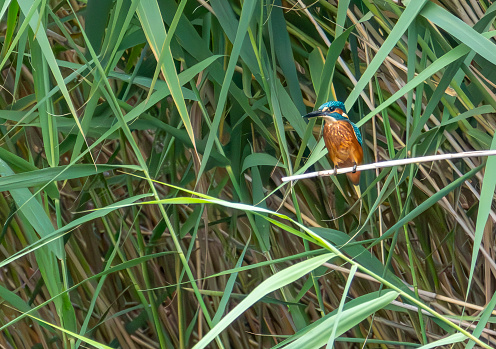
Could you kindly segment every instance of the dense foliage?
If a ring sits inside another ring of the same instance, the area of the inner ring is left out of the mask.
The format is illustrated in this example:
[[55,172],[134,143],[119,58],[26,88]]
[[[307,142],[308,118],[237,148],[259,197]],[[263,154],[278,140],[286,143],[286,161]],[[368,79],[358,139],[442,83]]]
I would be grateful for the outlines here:
[[321,122],[300,117],[328,100],[341,100],[362,132],[365,163],[419,156],[496,148],[496,50],[494,26],[496,7],[487,0],[431,1],[303,0],[129,0],[47,1],[9,0],[1,2],[0,179],[0,254],[0,347],[222,348],[417,347],[428,343],[448,347],[496,347],[494,320],[496,273],[493,199],[496,182],[496,158],[476,158],[401,166],[363,172],[359,191],[342,175],[283,182],[282,176],[331,168],[321,136]]

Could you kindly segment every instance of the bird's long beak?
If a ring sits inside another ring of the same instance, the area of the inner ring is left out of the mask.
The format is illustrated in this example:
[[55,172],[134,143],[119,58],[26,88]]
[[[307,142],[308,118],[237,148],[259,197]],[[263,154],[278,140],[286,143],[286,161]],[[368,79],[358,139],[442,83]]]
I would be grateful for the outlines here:
[[307,118],[322,116],[326,115],[326,113],[321,111],[314,111],[312,112],[307,114],[302,117]]

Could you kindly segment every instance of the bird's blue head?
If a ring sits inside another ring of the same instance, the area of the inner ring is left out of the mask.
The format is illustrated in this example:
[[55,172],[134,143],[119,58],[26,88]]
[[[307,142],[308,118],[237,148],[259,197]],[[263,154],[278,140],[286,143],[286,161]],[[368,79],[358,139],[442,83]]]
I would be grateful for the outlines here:
[[304,118],[332,116],[333,119],[337,121],[345,121],[351,124],[354,130],[357,139],[360,145],[362,145],[362,137],[359,129],[354,123],[350,121],[346,113],[345,104],[339,101],[330,101],[325,103],[319,107],[319,109],[303,116]]
[[339,108],[345,115],[346,113],[346,109],[344,103],[339,101],[329,101],[320,106],[318,110],[320,111],[327,112],[333,112],[338,110]]

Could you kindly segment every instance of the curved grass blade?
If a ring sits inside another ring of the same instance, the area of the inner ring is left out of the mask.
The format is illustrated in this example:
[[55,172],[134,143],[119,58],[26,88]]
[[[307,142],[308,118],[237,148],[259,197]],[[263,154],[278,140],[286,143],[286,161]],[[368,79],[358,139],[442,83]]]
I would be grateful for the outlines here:
[[[468,284],[468,288],[466,292],[466,298],[469,295],[472,281],[476,265],[478,254],[481,244],[485,228],[488,222],[489,216],[492,206],[493,198],[496,186],[496,176],[492,175],[496,172],[496,157],[488,157],[486,164],[485,172],[481,190],[474,237],[472,254]],[[496,136],[492,139],[491,149],[496,149]]]
[[[423,7],[428,1],[426,0],[418,0],[416,1],[410,1],[403,13],[383,44],[370,63],[366,70],[349,95],[345,103],[347,110],[350,110],[363,90],[377,71],[390,52],[408,29],[411,23],[421,11]],[[374,114],[379,112],[378,110]]]
[[222,86],[217,103],[217,107],[207,140],[205,151],[198,174],[198,178],[200,178],[205,169],[215,138],[216,137],[227,98],[227,96],[232,78],[243,44],[245,38],[248,31],[248,27],[256,5],[258,1],[252,1],[245,3],[242,9],[241,16],[237,30],[235,39]]
[[198,349],[205,348],[213,340],[237,318],[251,306],[257,302],[263,297],[272,292],[277,290],[282,287],[295,281],[302,277],[332,258],[337,256],[333,253],[328,253],[323,255],[311,258],[291,266],[268,278],[258,286],[237,306],[230,312],[199,341],[193,348]]
[[196,151],[195,139],[191,123],[182,92],[180,82],[177,74],[176,69],[169,45],[165,46],[167,39],[167,35],[160,9],[157,2],[153,0],[141,0],[138,5],[137,12],[148,42],[157,60],[160,61],[161,52],[166,52],[163,56],[163,64],[161,67],[165,80],[182,119],[191,141]]
[[99,165],[95,166],[91,164],[76,164],[71,166],[60,166],[34,170],[32,171],[14,174],[0,177],[0,192],[14,189],[34,187],[47,184],[56,181],[85,177],[122,168],[131,169],[137,171],[141,170],[140,166],[128,165],[130,166],[110,165]]
[[[344,307],[342,314],[342,319],[338,325],[335,334],[340,335],[357,325],[370,315],[390,304],[400,293],[390,290],[381,293],[375,292],[357,298],[348,302]],[[278,348],[284,346],[285,349],[312,348],[319,348],[325,345],[330,336],[333,327],[337,319],[338,310],[335,310],[298,333],[284,341],[274,348]]]
[[445,9],[432,2],[428,2],[422,10],[420,14],[459,40],[478,54],[496,66],[496,45],[487,38],[479,33],[474,29],[460,19],[449,12]]
[[375,240],[372,244],[367,247],[371,248],[378,244],[383,240],[387,238],[394,233],[402,226],[416,217],[432,206],[443,197],[464,183],[468,179],[475,175],[475,174],[481,170],[482,165],[480,165],[454,181],[426,200],[418,206],[412,210],[390,228],[379,238]]
[[[394,103],[400,98],[401,98],[411,90],[420,84],[434,74],[442,69],[470,52],[470,48],[463,44],[462,44],[442,56],[431,64],[414,78],[407,83],[390,97],[358,122],[357,121],[357,126],[361,126],[366,122],[372,118],[372,116],[383,111]],[[491,37],[495,35],[496,31],[481,34],[485,37]]]

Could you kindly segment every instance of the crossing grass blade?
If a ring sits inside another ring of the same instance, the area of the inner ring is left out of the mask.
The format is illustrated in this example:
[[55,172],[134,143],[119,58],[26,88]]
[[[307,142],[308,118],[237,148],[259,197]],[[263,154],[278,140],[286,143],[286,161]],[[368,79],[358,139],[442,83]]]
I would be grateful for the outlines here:
[[[2,344],[13,347],[45,347],[80,347],[92,341],[91,346],[187,348],[207,345],[221,348],[351,346],[462,346],[496,347],[492,322],[496,268],[491,248],[494,244],[494,160],[465,158],[362,173],[360,200],[345,176],[282,183],[281,176],[331,168],[318,123],[306,122],[301,116],[330,98],[345,101],[351,119],[361,127],[366,162],[494,148],[496,93],[494,28],[496,5],[486,1],[465,1],[456,6],[450,1],[305,1],[175,0],[60,2],[4,1],[0,7],[2,46],[0,50],[0,168],[0,234],[2,314]],[[398,294],[406,304],[389,304]]]

